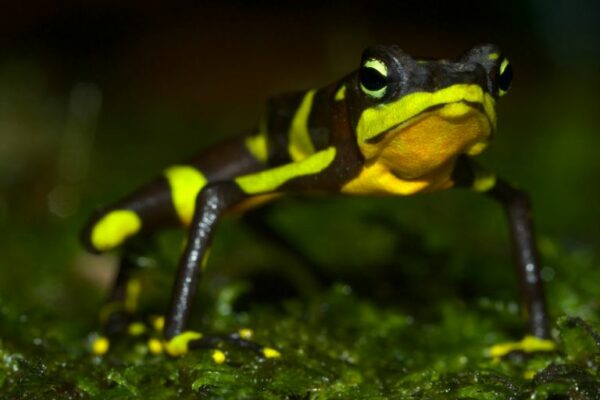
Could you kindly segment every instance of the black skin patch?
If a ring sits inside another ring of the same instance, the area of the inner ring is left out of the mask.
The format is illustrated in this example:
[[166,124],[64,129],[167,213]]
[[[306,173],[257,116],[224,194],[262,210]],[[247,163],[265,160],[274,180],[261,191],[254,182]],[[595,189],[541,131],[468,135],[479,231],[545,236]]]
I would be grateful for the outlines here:
[[294,116],[306,92],[296,92],[282,95],[271,98],[267,103],[267,134],[268,166],[275,166],[282,165],[292,161],[288,151],[289,143],[289,137],[288,133]]

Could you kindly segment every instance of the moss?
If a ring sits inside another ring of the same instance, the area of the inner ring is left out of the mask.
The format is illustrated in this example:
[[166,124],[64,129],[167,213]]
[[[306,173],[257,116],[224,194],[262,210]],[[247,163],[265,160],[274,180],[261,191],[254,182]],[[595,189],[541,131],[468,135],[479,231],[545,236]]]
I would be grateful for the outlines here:
[[[212,398],[311,398],[518,399],[534,395],[536,399],[553,399],[577,394],[578,398],[597,398],[600,385],[598,370],[600,360],[599,333],[582,318],[560,317],[556,324],[558,350],[554,353],[512,356],[501,361],[488,359],[485,349],[499,339],[509,339],[492,319],[485,303],[465,305],[458,300],[448,300],[438,306],[438,320],[424,321],[395,306],[383,306],[356,294],[346,284],[336,284],[311,305],[296,299],[285,300],[282,310],[259,304],[248,310],[248,322],[256,331],[258,340],[281,349],[283,356],[280,360],[264,360],[237,348],[225,348],[229,360],[221,366],[213,362],[208,351],[195,351],[180,359],[150,355],[141,343],[125,339],[104,357],[94,357],[84,350],[86,330],[74,334],[56,334],[66,322],[43,315],[22,313],[14,304],[2,303],[0,383],[3,394],[9,398],[133,399],[146,397],[155,399],[194,398],[199,394]],[[220,317],[230,325],[236,325],[236,296],[228,296],[234,311]],[[31,331],[38,323],[53,327],[49,333]],[[213,313],[223,312],[223,304],[215,303]]]

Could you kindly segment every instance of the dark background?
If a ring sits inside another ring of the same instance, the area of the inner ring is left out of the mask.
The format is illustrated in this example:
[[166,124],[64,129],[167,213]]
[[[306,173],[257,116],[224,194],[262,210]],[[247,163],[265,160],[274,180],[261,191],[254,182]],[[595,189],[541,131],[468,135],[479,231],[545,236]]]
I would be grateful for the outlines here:
[[[323,85],[356,68],[363,48],[372,43],[394,43],[417,57],[456,58],[471,46],[483,42],[499,43],[514,65],[515,77],[510,93],[499,103],[499,131],[495,143],[482,158],[484,163],[531,193],[543,250],[561,249],[588,257],[600,243],[598,178],[600,135],[597,122],[600,82],[599,8],[596,2],[531,0],[494,2],[436,1],[321,2],[160,2],[146,1],[26,2],[3,5],[0,14],[0,293],[22,304],[82,312],[95,308],[115,262],[113,257],[86,257],[77,242],[78,229],[94,207],[112,201],[175,162],[222,138],[252,129],[262,111],[265,98],[279,92]],[[497,206],[472,194],[453,191],[404,199],[352,199],[288,200],[274,207],[270,221],[333,276],[365,276],[390,265],[407,272],[401,278],[420,282],[436,276],[434,288],[441,287],[447,270],[462,276],[464,293],[492,293],[514,299],[514,276],[504,271],[510,262],[503,217]],[[265,244],[257,245],[251,232],[226,221],[212,261],[215,271],[267,263],[268,256]],[[558,273],[549,265],[550,276]]]

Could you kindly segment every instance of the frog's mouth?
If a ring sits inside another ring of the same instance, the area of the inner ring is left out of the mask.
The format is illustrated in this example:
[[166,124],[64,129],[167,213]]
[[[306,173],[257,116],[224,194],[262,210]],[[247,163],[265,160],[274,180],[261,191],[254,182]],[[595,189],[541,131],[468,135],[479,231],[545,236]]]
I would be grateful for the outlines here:
[[357,123],[356,129],[357,137],[362,149],[368,153],[377,152],[378,143],[384,140],[391,133],[395,133],[429,116],[436,115],[441,118],[445,118],[449,122],[457,121],[471,113],[475,113],[487,120],[487,125],[491,126],[492,131],[495,127],[495,99],[480,86],[475,84],[455,84],[433,92],[415,92],[404,96],[395,101],[379,106],[369,108],[363,111]]
[[465,100],[444,104],[436,105],[428,108],[407,120],[399,123],[372,137],[365,141],[369,144],[376,144],[381,142],[385,138],[399,133],[409,126],[419,122],[435,113],[450,123],[458,123],[477,113],[486,117],[489,127],[486,133],[487,139],[491,134],[494,123],[491,116],[487,114],[482,104],[477,102],[463,101]]

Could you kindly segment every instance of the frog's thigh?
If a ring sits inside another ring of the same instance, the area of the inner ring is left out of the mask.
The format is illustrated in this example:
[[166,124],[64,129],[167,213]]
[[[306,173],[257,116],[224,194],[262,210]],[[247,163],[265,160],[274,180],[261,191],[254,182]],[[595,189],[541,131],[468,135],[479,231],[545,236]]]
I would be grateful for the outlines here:
[[251,174],[241,176],[235,179],[235,183],[241,188],[243,192],[249,195],[254,195],[276,191],[283,185],[296,178],[312,175],[317,175],[326,169],[335,160],[336,151],[334,147],[329,147],[302,160],[294,163],[284,165],[267,170]]

